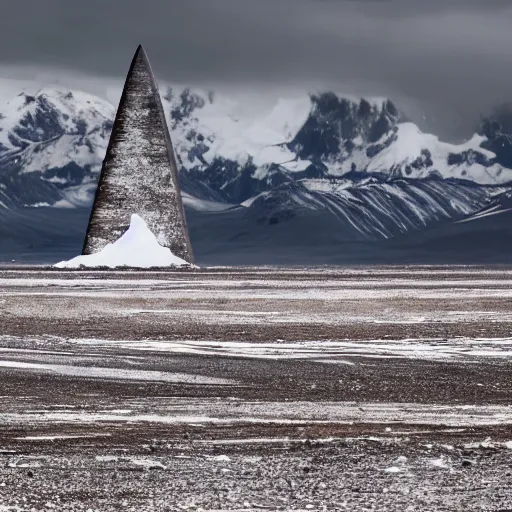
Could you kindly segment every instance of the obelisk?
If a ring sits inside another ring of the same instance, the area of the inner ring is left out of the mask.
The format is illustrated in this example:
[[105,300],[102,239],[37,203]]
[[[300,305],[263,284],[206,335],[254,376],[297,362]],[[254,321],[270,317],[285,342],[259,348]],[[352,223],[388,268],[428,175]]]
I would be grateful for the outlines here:
[[157,85],[145,51],[140,45],[135,54],[127,77],[101,173],[82,253],[86,255],[100,251],[109,243],[115,242],[128,229],[132,214],[138,214],[146,223],[161,245],[168,248],[178,257],[193,264],[193,257],[181,198],[176,161]]

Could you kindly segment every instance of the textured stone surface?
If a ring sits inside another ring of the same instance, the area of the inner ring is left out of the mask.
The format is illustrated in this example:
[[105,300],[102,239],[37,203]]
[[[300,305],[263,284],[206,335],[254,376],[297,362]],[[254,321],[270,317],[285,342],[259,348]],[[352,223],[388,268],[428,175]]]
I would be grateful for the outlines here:
[[193,258],[178,183],[175,158],[157,86],[145,50],[139,46],[130,68],[114,125],[106,157],[104,161],[94,205],[83,249],[83,254],[93,254],[119,238],[128,228],[132,213],[142,217],[161,245],[170,249],[177,256],[192,263]]

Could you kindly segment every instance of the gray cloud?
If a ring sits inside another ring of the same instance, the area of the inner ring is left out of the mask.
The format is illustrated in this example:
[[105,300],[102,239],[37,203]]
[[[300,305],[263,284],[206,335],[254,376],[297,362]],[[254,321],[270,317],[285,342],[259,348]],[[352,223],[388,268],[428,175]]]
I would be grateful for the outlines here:
[[124,76],[132,53],[139,42],[145,45],[159,79],[194,84],[248,84],[252,87],[263,87],[278,83],[341,90],[351,94],[389,96],[419,121],[425,115],[427,125],[437,121],[438,128],[448,135],[462,132],[475,122],[480,113],[486,113],[499,103],[512,100],[512,41],[512,4],[507,0],[145,0],[15,0],[2,4],[0,22],[0,68],[61,69],[60,74],[101,77]]

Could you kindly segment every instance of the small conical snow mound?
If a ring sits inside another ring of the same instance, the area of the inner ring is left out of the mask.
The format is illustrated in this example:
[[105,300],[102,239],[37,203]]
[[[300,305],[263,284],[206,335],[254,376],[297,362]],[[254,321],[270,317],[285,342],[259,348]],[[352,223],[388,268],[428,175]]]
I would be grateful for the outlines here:
[[145,222],[139,215],[133,214],[131,218],[130,227],[115,243],[109,244],[99,252],[91,255],[79,256],[69,261],[60,262],[54,266],[58,268],[103,267],[115,268],[120,267],[144,268],[161,267],[175,267],[190,266],[186,261],[177,257],[167,248],[160,246],[154,234],[150,231]]

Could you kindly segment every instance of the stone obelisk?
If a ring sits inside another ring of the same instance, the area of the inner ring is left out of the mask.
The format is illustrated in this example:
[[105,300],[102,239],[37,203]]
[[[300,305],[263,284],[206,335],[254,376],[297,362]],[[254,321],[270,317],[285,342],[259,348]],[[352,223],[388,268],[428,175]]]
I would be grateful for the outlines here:
[[132,214],[138,214],[146,223],[161,245],[170,249],[177,256],[193,264],[193,257],[181,198],[175,157],[157,85],[144,49],[139,46],[133,59],[125,84],[102,169],[82,253],[86,255],[100,251],[109,243],[115,242],[128,229]]

